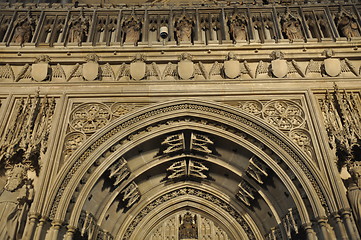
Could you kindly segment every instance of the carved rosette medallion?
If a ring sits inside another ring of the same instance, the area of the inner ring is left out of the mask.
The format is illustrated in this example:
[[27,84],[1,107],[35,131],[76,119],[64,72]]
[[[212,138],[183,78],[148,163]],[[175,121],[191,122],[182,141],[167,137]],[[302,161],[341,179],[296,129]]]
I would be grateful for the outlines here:
[[64,158],[67,159],[86,139],[86,135],[84,133],[80,132],[71,132],[65,137],[64,150]]
[[290,131],[289,134],[290,138],[303,150],[310,156],[312,157],[314,152],[313,151],[312,142],[311,137],[309,133],[306,129],[301,128],[297,128]]
[[111,117],[111,112],[108,106],[104,104],[100,103],[87,103],[79,106],[72,111],[70,118],[70,125],[74,130],[81,131],[85,133],[92,133],[96,131],[104,126],[110,121]]
[[121,103],[114,103],[111,107],[111,111],[114,117],[119,117],[123,115],[128,113],[129,112],[134,111],[137,107],[137,106],[133,104]]
[[249,100],[251,101],[243,101],[239,102],[238,107],[241,109],[254,115],[260,115],[262,112],[263,106],[261,102],[253,100]]
[[292,101],[288,100],[274,100],[267,103],[264,107],[263,112],[263,116],[266,121],[275,126],[281,130],[290,130],[294,128],[299,127],[305,122],[305,116],[304,112],[301,107],[296,103]]

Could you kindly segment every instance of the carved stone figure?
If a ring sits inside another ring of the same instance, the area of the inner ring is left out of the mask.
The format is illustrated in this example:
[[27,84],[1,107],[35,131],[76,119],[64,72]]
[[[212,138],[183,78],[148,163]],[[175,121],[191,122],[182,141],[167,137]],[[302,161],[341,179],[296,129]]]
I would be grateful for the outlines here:
[[357,24],[356,19],[351,16],[349,16],[344,13],[338,17],[337,27],[343,35],[345,37],[348,39],[350,39],[353,37],[360,37],[360,33]]
[[204,66],[201,62],[195,63],[193,63],[192,59],[192,55],[186,52],[181,54],[180,59],[179,57],[180,60],[177,65],[173,64],[169,62],[166,67],[163,74],[163,79],[165,80],[169,80],[180,79],[187,80],[197,78],[204,79],[208,79],[208,74]]
[[[259,75],[263,75],[266,74],[269,76],[278,78],[289,77],[293,75],[304,77],[305,76],[302,70],[295,60],[288,61],[284,59],[284,53],[278,50],[277,51],[273,51],[270,56],[273,59],[270,64],[266,62],[260,61],[256,69],[256,79]],[[292,75],[287,75],[290,74]]]
[[83,64],[83,76],[85,80],[89,81],[93,81],[98,79],[99,77],[99,66],[98,62],[99,58],[96,54],[88,54],[86,58],[86,63]]
[[183,217],[183,219],[181,215],[180,218],[180,222],[182,223],[179,228],[179,239],[198,239],[198,233],[197,220],[196,216],[193,217],[191,213],[187,212]]
[[134,16],[132,16],[125,20],[125,21],[123,24],[123,30],[125,34],[124,44],[125,43],[130,43],[136,45],[140,38],[141,32],[141,28],[142,24],[140,20],[139,20]]
[[356,224],[360,232],[361,230],[361,163],[357,163],[355,164],[349,168],[349,173],[351,174],[352,182],[348,189],[347,195],[354,215]]
[[229,27],[232,38],[234,42],[235,43],[236,43],[243,40],[247,40],[247,22],[245,16],[242,16],[238,14],[236,14],[232,16],[229,21]]
[[5,186],[0,195],[0,239],[9,240],[17,239],[21,239],[24,227],[29,206],[33,199],[33,188],[31,180],[27,179],[27,172],[24,165],[20,164],[16,164],[11,170],[6,171],[7,181]]
[[22,47],[26,42],[30,42],[35,29],[35,20],[34,20],[30,15],[19,18],[19,20],[15,22],[15,27],[16,25],[15,32],[13,38],[13,42],[16,43],[20,44]]
[[85,17],[81,12],[80,16],[73,16],[72,18],[69,22],[70,27],[68,28],[70,29],[68,37],[68,42],[71,43],[76,43],[80,46],[82,42],[86,41],[86,37],[88,36],[89,26],[89,21],[90,21],[88,17]]
[[39,81],[42,81],[47,80],[50,74],[49,73],[50,68],[49,64],[50,60],[50,57],[46,55],[39,55],[41,56],[37,57],[34,63],[31,67],[31,75],[33,80],[41,82]]
[[302,39],[304,38],[302,34],[301,25],[300,21],[299,21],[298,17],[294,16],[289,12],[287,12],[282,18],[281,23],[282,27],[282,31],[285,35],[291,42],[296,39]]
[[183,42],[190,42],[192,37],[192,28],[194,24],[194,23],[193,19],[183,14],[176,22],[175,26],[176,28],[176,34],[178,42],[178,43]]

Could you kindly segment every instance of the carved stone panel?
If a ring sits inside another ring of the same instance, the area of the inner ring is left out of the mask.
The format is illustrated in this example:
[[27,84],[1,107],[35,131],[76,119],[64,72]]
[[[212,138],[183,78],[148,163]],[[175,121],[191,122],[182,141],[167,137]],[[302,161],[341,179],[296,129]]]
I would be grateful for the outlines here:
[[79,106],[72,111],[70,118],[70,125],[74,130],[81,131],[85,133],[92,133],[103,127],[110,121],[111,117],[111,113],[109,108],[107,105],[100,103],[87,103]]

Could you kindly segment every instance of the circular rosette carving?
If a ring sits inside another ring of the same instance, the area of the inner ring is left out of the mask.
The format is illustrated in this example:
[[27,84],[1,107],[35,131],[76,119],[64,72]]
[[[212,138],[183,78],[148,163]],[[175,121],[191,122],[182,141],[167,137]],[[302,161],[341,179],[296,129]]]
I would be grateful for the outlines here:
[[301,126],[305,120],[305,116],[304,112],[301,107],[296,103],[292,101],[288,100],[275,100],[268,102],[265,106],[263,110],[263,116],[265,120],[275,126],[281,130],[290,130],[297,127]]
[[250,113],[255,115],[259,115],[262,112],[263,106],[261,102],[253,100],[249,100],[251,101],[243,101],[239,102],[239,103],[238,107],[243,110]]
[[134,104],[118,103],[114,103],[111,107],[111,111],[114,117],[118,117],[128,113],[129,112],[133,111],[136,107]]
[[86,139],[86,135],[84,133],[80,132],[71,132],[65,137],[64,146],[64,154],[65,158],[68,158]]
[[92,133],[96,131],[104,126],[110,121],[111,117],[111,113],[109,107],[104,104],[100,103],[87,103],[79,106],[75,108],[71,114],[70,119],[70,124],[73,129],[79,131],[86,133]]
[[298,128],[291,130],[289,133],[290,138],[304,151],[310,156],[314,155],[313,154],[312,141],[309,132],[305,129],[301,128]]

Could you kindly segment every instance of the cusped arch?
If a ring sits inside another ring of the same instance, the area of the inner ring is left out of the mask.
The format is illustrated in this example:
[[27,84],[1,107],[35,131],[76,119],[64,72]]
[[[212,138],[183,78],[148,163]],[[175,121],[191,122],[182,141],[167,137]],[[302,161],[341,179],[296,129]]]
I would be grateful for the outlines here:
[[[322,200],[327,201],[328,207],[334,204],[325,197],[327,190],[320,178],[317,169],[309,158],[289,139],[281,132],[258,118],[240,110],[232,107],[213,102],[191,99],[166,102],[147,107],[120,118],[109,124],[89,138],[69,159],[65,167],[61,170],[49,199],[52,204],[48,204],[53,208],[47,209],[47,213],[53,220],[65,220],[66,212],[69,204],[85,172],[112,146],[119,146],[120,139],[125,139],[140,133],[144,134],[143,138],[152,137],[152,128],[157,128],[161,122],[171,127],[168,122],[180,117],[197,118],[207,121],[218,123],[223,127],[217,130],[221,133],[224,132],[224,126],[230,126],[231,132],[237,131],[245,133],[253,137],[264,144],[277,153],[297,177],[298,177],[310,200],[315,217],[324,216],[325,212]],[[72,214],[70,225],[75,223],[80,213],[81,204],[78,204],[78,208],[75,208],[75,214]],[[309,222],[309,217],[304,206],[299,210],[303,222]],[[105,163],[102,170],[98,170],[93,176],[94,180],[106,170],[107,165]],[[129,142],[120,147],[125,152],[134,146]],[[113,160],[109,160],[108,165],[118,157],[120,156],[115,154]],[[206,126],[208,125],[204,122],[199,124]],[[318,195],[321,199],[314,199]],[[211,123],[208,128],[214,127]],[[295,157],[298,158],[295,165]],[[164,132],[170,131],[165,128]],[[87,191],[84,191],[84,197]],[[121,155],[121,151],[117,152]],[[301,202],[298,206],[302,206]]]

